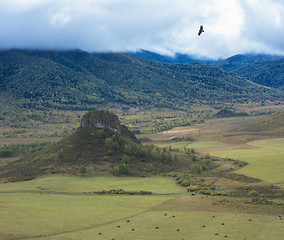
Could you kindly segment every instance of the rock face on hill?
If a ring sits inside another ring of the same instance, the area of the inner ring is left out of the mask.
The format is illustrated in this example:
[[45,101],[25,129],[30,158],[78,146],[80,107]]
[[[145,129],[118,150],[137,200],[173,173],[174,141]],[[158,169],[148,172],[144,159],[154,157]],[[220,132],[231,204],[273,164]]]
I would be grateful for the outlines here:
[[102,110],[98,110],[100,111],[92,111],[85,114],[82,118],[81,123],[81,127],[86,128],[92,128],[109,129],[115,132],[121,133],[121,127],[120,122],[117,116],[112,113],[113,112]]
[[120,134],[129,138],[134,141],[134,142],[139,143],[138,139],[135,136],[126,126],[121,124],[117,116],[118,115],[116,115],[109,111],[102,110],[99,110],[95,111],[91,111],[87,113],[82,117],[81,124],[81,128],[88,129],[96,128],[97,129],[105,129],[113,131],[115,133]]

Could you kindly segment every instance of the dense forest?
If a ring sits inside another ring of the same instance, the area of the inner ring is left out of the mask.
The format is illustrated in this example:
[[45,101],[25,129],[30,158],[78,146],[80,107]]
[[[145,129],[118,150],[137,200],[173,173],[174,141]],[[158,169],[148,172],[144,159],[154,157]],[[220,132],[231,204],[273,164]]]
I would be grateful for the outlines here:
[[74,51],[37,51],[11,50],[0,52],[0,94],[10,96],[21,101],[24,107],[43,107],[65,109],[91,109],[97,105],[111,102],[124,104],[132,106],[165,107],[175,109],[187,109],[194,103],[216,106],[225,103],[244,103],[252,101],[256,102],[267,99],[272,100],[283,98],[283,94],[275,89],[269,89],[255,84],[233,74],[214,66],[200,63],[187,63],[183,64],[171,63],[161,63],[122,53],[110,53],[92,54],[78,50]]
[[259,54],[257,55],[237,55],[227,59],[215,63],[213,64],[220,67],[225,70],[230,71],[249,80],[262,85],[269,87],[284,89],[284,57],[280,56],[268,55]]

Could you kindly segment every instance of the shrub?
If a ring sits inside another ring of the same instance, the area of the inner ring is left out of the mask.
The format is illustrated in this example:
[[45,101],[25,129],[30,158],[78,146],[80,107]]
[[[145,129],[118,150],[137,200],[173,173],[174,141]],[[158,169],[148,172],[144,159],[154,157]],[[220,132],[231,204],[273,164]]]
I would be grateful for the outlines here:
[[191,171],[196,174],[200,174],[202,170],[200,166],[197,164],[192,164],[191,167]]
[[114,166],[113,169],[113,175],[118,176],[119,176],[119,167],[118,166]]
[[0,151],[0,157],[3,158],[8,157],[12,157],[12,152],[8,150],[4,150]]
[[129,165],[126,163],[121,163],[120,165],[116,166],[113,167],[113,173],[115,176],[124,175],[129,175],[130,173]]
[[188,193],[189,192],[197,192],[199,189],[199,187],[194,185],[190,186],[187,188]]
[[205,159],[211,159],[211,157],[209,153],[205,155]]
[[259,195],[259,194],[256,190],[252,190],[248,192],[248,196],[251,197],[255,197]]
[[122,157],[122,162],[126,164],[129,164],[131,161],[131,157],[129,156],[124,154]]
[[211,195],[211,191],[206,189],[202,189],[198,191],[200,193],[206,195]]
[[125,163],[121,163],[119,166],[119,175],[129,175],[130,173],[129,165]]
[[79,168],[79,171],[80,175],[83,175],[87,173],[87,170],[85,165],[81,165]]
[[183,180],[180,184],[181,186],[186,187],[190,186],[191,183],[189,179],[187,179]]
[[59,152],[58,153],[58,160],[61,161],[64,159],[64,152],[62,148],[61,148]]

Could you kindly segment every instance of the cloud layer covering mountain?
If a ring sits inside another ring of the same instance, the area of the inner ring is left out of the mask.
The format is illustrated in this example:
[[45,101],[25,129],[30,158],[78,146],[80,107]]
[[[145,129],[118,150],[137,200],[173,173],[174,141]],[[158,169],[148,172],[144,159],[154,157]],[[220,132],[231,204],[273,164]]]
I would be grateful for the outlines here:
[[[284,2],[280,0],[153,0],[84,0],[80,1],[70,0],[0,0],[0,48],[72,49],[77,48],[91,52],[112,51],[134,51],[140,49],[146,49],[164,54],[172,54],[177,52],[213,58],[224,58],[239,53],[251,52],[275,54],[284,54]],[[197,35],[199,27],[202,23],[205,31],[201,36]]]

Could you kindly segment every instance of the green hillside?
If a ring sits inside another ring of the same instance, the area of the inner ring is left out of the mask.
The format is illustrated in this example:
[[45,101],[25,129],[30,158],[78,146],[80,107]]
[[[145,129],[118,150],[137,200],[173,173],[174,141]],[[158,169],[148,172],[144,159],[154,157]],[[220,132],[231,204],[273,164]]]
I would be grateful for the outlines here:
[[261,84],[265,86],[284,89],[284,58],[282,58],[282,59],[270,61],[260,62],[254,63],[247,66],[244,66],[239,68],[234,71],[235,73],[252,81],[256,83]]
[[[66,136],[59,141],[52,144],[47,144],[46,147],[38,151],[27,155],[21,159],[7,164],[0,168],[0,178],[12,181],[18,181],[29,180],[41,175],[58,174],[78,175],[87,174],[91,175],[102,174],[109,175],[150,174],[154,174],[170,170],[176,167],[166,164],[173,161],[174,157],[166,150],[163,151],[154,145],[142,145],[131,131],[125,126],[121,124],[117,116],[111,112],[102,110],[87,112],[82,118],[80,127],[70,134]],[[187,160],[187,167],[192,162]],[[6,150],[1,149],[1,153]]]
[[257,54],[255,55],[236,55],[227,59],[226,59],[213,64],[225,70],[230,71],[249,80],[262,85],[275,88],[282,88],[283,90],[284,84],[284,58],[280,56],[270,55]]
[[67,109],[86,109],[95,105],[111,102],[140,106],[178,108],[186,108],[194,103],[203,103],[212,105],[225,103],[280,99],[284,97],[278,91],[261,87],[235,75],[222,70],[214,66],[198,63],[179,64],[161,63],[122,53],[113,53],[91,54],[81,51],[35,51],[11,50],[0,52],[0,94],[8,94],[16,99],[28,100],[27,104],[47,107]]
[[274,55],[260,54],[238,54],[225,59],[214,62],[213,65],[215,65],[225,70],[234,72],[236,69],[247,66],[250,64],[251,64],[259,62],[271,61],[283,58],[283,56]]

